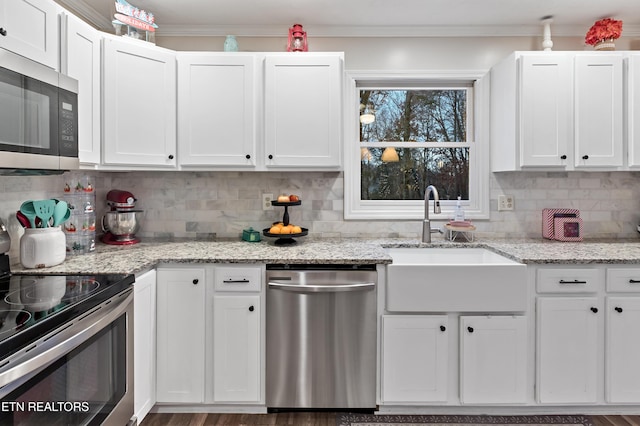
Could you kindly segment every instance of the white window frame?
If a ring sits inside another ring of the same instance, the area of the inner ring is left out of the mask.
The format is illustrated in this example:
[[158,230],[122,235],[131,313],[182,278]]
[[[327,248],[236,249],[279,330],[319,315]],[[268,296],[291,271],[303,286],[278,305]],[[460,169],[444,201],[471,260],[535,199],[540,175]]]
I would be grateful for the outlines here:
[[[469,200],[465,200],[462,204],[467,219],[489,219],[489,181],[490,177],[489,132],[490,91],[489,78],[486,71],[426,71],[413,73],[387,72],[347,71],[345,81],[344,109],[345,113],[344,134],[344,220],[418,220],[424,218],[424,200],[361,200],[361,165],[359,131],[359,120],[360,86],[370,86],[378,84],[382,87],[396,85],[409,89],[413,86],[438,85],[456,83],[473,83],[473,139],[473,144],[469,152],[470,169],[469,184]],[[431,201],[430,206],[430,219],[447,220],[453,216],[455,200],[441,200],[442,213],[434,215]],[[451,145],[438,143],[437,147],[447,147]]]

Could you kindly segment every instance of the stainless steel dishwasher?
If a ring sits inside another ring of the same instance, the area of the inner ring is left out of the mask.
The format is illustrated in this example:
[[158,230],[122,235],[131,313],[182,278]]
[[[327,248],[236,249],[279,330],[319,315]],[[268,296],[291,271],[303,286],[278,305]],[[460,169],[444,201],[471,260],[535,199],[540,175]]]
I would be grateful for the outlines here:
[[266,401],[268,409],[341,408],[371,409],[376,407],[376,292],[377,274],[375,265],[267,265],[267,341]]

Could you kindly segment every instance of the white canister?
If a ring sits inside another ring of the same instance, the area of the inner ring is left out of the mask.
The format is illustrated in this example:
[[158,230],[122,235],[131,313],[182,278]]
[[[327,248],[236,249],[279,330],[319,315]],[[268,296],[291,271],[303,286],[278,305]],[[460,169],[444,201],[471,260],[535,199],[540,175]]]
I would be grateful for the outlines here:
[[54,266],[64,262],[66,255],[66,240],[60,226],[55,227],[41,228],[25,228],[25,234],[21,237],[20,244],[20,258],[22,265],[26,268],[40,268]]

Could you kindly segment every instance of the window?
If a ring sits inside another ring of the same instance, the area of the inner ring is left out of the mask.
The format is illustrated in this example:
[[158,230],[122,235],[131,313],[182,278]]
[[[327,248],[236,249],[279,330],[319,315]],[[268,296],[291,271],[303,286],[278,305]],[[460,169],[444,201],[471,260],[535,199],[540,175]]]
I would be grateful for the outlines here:
[[429,184],[438,188],[442,209],[441,216],[431,214],[431,218],[448,219],[451,215],[459,195],[468,218],[488,218],[488,144],[483,132],[489,127],[483,123],[486,115],[481,113],[488,91],[481,76],[437,76],[433,75],[415,76],[389,75],[377,76],[350,75],[350,91],[347,97],[348,118],[345,140],[345,219],[421,219],[424,215],[424,191]]

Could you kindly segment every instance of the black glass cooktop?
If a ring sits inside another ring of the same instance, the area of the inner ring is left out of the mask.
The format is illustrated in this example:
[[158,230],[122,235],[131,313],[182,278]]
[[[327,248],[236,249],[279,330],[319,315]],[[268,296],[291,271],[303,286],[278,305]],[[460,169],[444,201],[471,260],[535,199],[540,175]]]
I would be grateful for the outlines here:
[[0,278],[0,360],[86,312],[131,286],[134,281],[134,275],[6,275]]

